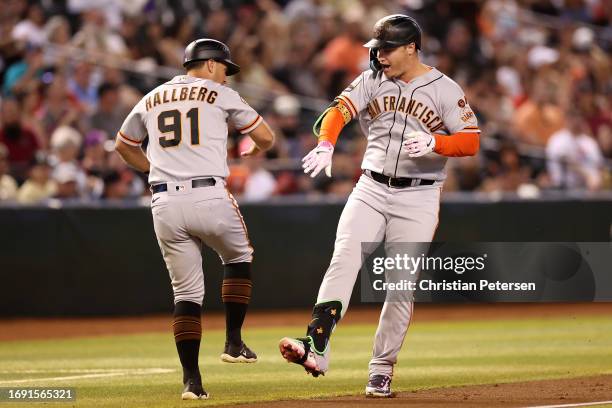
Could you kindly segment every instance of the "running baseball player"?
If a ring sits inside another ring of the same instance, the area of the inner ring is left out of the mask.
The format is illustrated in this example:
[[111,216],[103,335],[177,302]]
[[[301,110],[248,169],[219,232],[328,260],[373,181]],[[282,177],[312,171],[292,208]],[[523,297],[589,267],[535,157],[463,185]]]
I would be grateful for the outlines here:
[[[154,89],[137,104],[125,120],[117,136],[116,150],[127,163],[138,170],[149,173],[152,195],[151,205],[156,236],[171,279],[174,296],[174,337],[183,372],[184,389],[181,399],[208,399],[208,394],[203,388],[198,362],[201,334],[201,309],[204,293],[204,284],[201,249],[203,243],[215,250],[224,264],[222,298],[226,312],[226,342],[221,361],[252,363],[257,361],[257,355],[248,348],[241,338],[241,329],[251,295],[251,265],[253,254],[244,221],[234,198],[226,188],[225,179],[228,175],[227,157],[228,119],[243,134],[249,134],[254,143],[242,156],[249,156],[268,149],[273,145],[274,135],[262,117],[242,99],[238,93],[226,86],[226,76],[237,74],[241,68],[231,61],[229,48],[221,42],[211,39],[198,39],[185,48],[184,65],[187,75],[180,75]],[[147,136],[149,141],[145,156],[140,146]]]
[[[333,148],[342,128],[354,118],[358,118],[362,130],[369,138],[362,165],[363,173],[350,196],[339,220],[333,256],[322,282],[305,338],[282,338],[279,344],[281,354],[287,361],[303,365],[306,371],[316,377],[328,371],[330,355],[329,338],[336,325],[346,312],[358,272],[362,265],[362,243],[379,243],[384,240],[387,245],[404,242],[431,242],[438,223],[439,202],[447,158],[475,155],[479,147],[479,131],[475,116],[458,84],[436,69],[420,62],[418,52],[421,48],[421,30],[415,20],[406,15],[390,15],[379,20],[374,27],[373,39],[364,45],[370,49],[370,70],[363,72],[334,101],[315,124],[315,132],[319,137],[319,143],[303,160],[304,171],[314,177],[322,170],[331,178]],[[399,301],[386,301],[383,306],[373,348],[373,356],[369,365],[369,379],[365,391],[367,397],[390,397],[393,368],[412,317],[413,305],[411,296]]]

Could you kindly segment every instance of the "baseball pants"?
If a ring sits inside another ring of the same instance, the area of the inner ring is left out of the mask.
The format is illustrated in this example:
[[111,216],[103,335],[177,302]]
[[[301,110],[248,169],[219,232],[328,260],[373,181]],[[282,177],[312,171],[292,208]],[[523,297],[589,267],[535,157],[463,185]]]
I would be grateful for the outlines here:
[[217,184],[213,186],[193,188],[190,181],[167,183],[169,191],[153,194],[151,205],[156,236],[171,279],[174,296],[174,302],[185,301],[202,304],[204,295],[204,279],[201,254],[202,244],[209,246],[218,254],[224,264],[252,261],[253,249],[250,244],[246,227],[236,201],[226,188],[223,178],[215,178]]
[[[342,314],[346,313],[353,288],[364,259],[384,240],[388,256],[392,256],[393,243],[418,242],[431,242],[437,226],[441,188],[441,184],[406,188],[393,188],[373,180],[363,173],[350,196],[339,220],[333,256],[329,267],[324,277],[318,294],[317,303],[338,300],[342,303]],[[369,366],[370,374],[382,374],[391,375],[412,317],[413,305],[411,294],[407,294],[404,299],[396,299],[384,302],[374,342],[373,355]],[[363,243],[372,243],[369,247]]]

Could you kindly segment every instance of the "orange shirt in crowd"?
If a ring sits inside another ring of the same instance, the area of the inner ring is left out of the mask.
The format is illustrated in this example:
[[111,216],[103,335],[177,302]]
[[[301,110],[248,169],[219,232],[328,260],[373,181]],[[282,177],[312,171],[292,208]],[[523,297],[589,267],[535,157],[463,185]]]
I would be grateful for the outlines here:
[[331,41],[324,50],[325,67],[329,70],[333,71],[338,70],[343,70],[349,73],[352,78],[357,77],[364,69],[363,63],[369,61],[369,52],[367,48],[363,47],[363,43],[355,40],[347,36],[339,36]]

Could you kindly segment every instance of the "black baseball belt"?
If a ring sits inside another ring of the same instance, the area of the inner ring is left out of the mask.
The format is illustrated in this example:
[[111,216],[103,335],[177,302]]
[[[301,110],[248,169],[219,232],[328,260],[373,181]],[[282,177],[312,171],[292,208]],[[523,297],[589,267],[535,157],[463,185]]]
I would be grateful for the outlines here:
[[[216,180],[213,178],[204,178],[200,179],[195,179],[191,181],[192,188],[207,187],[216,185]],[[153,194],[168,191],[168,186],[166,183],[162,183],[151,186],[151,190]],[[178,191],[178,185],[177,188]]]
[[416,186],[433,185],[435,182],[435,180],[401,177],[397,178],[389,177],[379,173],[367,169],[364,173],[369,174],[372,179],[382,184],[395,188],[416,187]]

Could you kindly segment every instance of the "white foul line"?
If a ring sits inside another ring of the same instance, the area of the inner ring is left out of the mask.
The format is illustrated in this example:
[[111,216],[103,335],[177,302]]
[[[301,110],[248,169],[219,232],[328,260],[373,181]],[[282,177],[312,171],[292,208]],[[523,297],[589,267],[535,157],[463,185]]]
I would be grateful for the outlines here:
[[6,381],[0,381],[0,385],[19,384],[46,381],[50,382],[55,381],[60,381],[80,379],[100,378],[121,376],[128,375],[138,375],[161,374],[176,371],[171,369],[155,368],[150,369],[144,369],[128,370],[112,372],[92,374],[87,374],[57,377],[35,378]]
[[608,401],[602,401],[596,402],[580,403],[572,404],[554,405],[536,406],[524,407],[527,408],[561,408],[578,407],[595,406],[597,405],[612,404],[612,400]]

